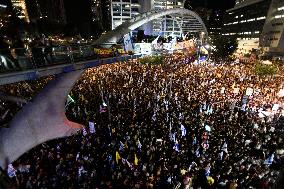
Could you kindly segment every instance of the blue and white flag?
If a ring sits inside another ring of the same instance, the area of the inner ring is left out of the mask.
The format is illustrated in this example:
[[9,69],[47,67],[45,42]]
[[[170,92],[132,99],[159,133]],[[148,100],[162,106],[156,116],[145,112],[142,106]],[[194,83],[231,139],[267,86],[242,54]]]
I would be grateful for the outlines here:
[[181,123],[181,135],[184,136],[186,135],[186,129]]
[[183,41],[184,39],[185,41],[188,34],[187,32],[184,36],[184,34],[182,34]]
[[179,145],[178,141],[176,141],[174,146],[173,149],[178,152],[181,151],[179,149]]
[[87,132],[84,126],[83,129],[83,136],[86,136],[87,134]]
[[124,151],[124,145],[120,140],[120,145],[119,149],[120,151]]
[[196,157],[200,157],[199,146],[195,152]]
[[127,52],[132,51],[133,53],[134,49],[130,33],[129,33],[125,35],[124,38],[124,50]]
[[211,171],[210,172],[210,167],[208,166],[206,167],[205,168],[205,175],[206,177],[209,176]]
[[7,173],[10,178],[17,176],[16,175],[16,171],[13,166],[14,165],[10,164],[8,166]]
[[170,133],[170,140],[175,142],[176,140],[176,133]]
[[223,160],[224,151],[221,151],[219,154],[219,159],[222,160]]
[[112,155],[110,153],[107,158],[110,164],[112,161]]
[[95,133],[95,129],[94,124],[93,122],[89,122],[89,129],[90,133]]
[[142,146],[139,139],[138,138],[137,145],[138,149],[141,150]]
[[269,165],[271,165],[273,163],[274,159],[274,153],[270,155],[264,162],[264,164]]
[[221,148],[221,150],[227,153],[228,153],[227,145],[228,147],[226,140]]

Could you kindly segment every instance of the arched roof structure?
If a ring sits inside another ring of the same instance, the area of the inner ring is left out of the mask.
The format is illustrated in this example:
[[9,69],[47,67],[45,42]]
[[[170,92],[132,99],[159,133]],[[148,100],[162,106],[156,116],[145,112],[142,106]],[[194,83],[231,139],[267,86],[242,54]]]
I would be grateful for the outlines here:
[[203,32],[204,32],[206,37],[208,34],[206,27],[201,18],[194,12],[190,10],[182,8],[176,8],[172,9],[169,9],[160,11],[154,10],[138,15],[135,17],[125,22],[113,30],[109,32],[102,36],[96,41],[93,43],[96,44],[115,43],[126,34],[135,29],[155,19],[169,15],[173,15],[181,17],[188,17],[187,22],[183,23],[182,28],[187,28],[187,30],[191,30],[189,29],[192,28],[192,30]]

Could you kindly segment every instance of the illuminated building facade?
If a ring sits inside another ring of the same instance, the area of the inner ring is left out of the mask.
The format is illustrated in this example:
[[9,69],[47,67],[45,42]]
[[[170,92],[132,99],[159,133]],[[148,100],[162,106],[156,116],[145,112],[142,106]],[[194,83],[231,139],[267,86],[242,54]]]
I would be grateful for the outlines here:
[[140,5],[138,1],[139,0],[112,0],[111,3],[111,17],[112,29],[114,29],[118,26],[122,24],[124,22],[130,19],[139,14]]
[[254,50],[259,50],[259,39],[263,29],[267,15],[271,2],[271,0],[246,0],[244,1],[238,1],[234,8],[228,10],[224,18],[224,24],[222,30],[222,35],[230,37],[232,36],[237,38],[239,44],[238,47],[238,53],[245,54],[249,53]]
[[227,10],[227,15],[225,16],[225,20],[223,28],[223,35],[228,36],[233,36],[237,37],[239,44],[238,49],[239,53],[248,53],[255,49],[255,50],[259,50],[263,53],[274,54],[281,54],[281,51],[284,55],[284,31],[283,33],[284,25],[284,0],[246,0],[244,1],[238,1],[234,8]]
[[26,6],[25,0],[11,0],[13,7],[15,10],[16,15],[21,19],[22,19],[27,22],[30,22],[28,12]]

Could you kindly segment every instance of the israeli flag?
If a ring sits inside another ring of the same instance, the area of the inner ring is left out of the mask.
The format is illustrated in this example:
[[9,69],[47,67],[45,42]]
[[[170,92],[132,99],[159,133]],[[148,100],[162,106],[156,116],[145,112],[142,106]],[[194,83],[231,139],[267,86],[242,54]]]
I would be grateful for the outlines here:
[[178,141],[176,141],[174,146],[173,149],[178,152],[180,152],[179,147]]
[[182,34],[183,41],[184,39],[185,41],[188,34],[187,32],[184,36],[184,34]]
[[271,154],[272,155],[268,157],[264,162],[264,164],[269,165],[271,165],[273,163],[274,159],[274,154],[275,153]]
[[228,147],[227,142],[225,142],[222,147],[221,150],[227,153],[228,153],[228,151],[227,147],[227,145]]
[[176,141],[176,133],[170,133],[170,140],[172,141]]
[[83,136],[86,136],[87,134],[87,132],[84,126],[83,131]]
[[120,145],[119,149],[120,151],[124,151],[124,145],[120,140]]
[[138,140],[137,144],[138,143],[137,145],[139,150],[141,150],[142,146],[139,139]]
[[220,161],[221,160],[223,160],[224,151],[221,151],[219,154]]
[[90,133],[95,133],[95,129],[94,124],[93,122],[89,122],[89,129]]
[[8,166],[7,173],[10,178],[17,176],[16,175],[16,171],[13,166],[14,165],[10,164]]
[[210,167],[206,167],[205,170],[205,175],[206,177],[209,176],[211,171],[210,172]]
[[200,157],[199,146],[195,152],[196,157]]
[[181,123],[181,135],[184,136],[186,135],[186,129]]
[[107,158],[110,164],[112,161],[112,155],[110,153]]
[[134,49],[133,44],[132,42],[130,33],[129,33],[125,35],[124,38],[124,50],[127,52],[132,51],[133,53]]

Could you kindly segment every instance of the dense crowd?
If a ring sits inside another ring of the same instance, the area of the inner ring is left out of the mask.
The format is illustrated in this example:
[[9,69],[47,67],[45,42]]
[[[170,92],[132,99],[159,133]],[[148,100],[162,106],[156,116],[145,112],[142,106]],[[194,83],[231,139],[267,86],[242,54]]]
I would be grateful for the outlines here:
[[250,188],[263,189],[270,188],[275,184],[280,170],[284,163],[283,122],[283,77],[279,76],[261,78],[254,74],[252,67],[248,65],[222,64],[216,65],[212,64],[200,65],[189,64],[184,57],[170,56],[164,58],[164,64],[155,65],[141,64],[136,60],[129,62],[102,66],[87,70],[71,91],[70,96],[74,101],[68,100],[66,112],[69,119],[87,126],[81,132],[68,138],[55,140],[42,144],[24,155],[10,166],[7,173],[17,182],[17,187],[30,189],[37,188],[47,189],[56,188],[66,189],[73,188],[122,189],[179,188],[187,189],[192,188],[241,188],[245,189]]
[[4,126],[8,126],[8,124],[16,114],[26,103],[30,102],[37,93],[53,78],[52,76],[48,76],[37,80],[31,81],[25,81],[13,84],[9,84],[0,86],[0,127]]

